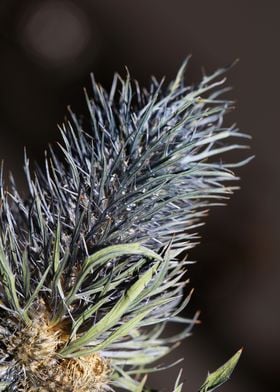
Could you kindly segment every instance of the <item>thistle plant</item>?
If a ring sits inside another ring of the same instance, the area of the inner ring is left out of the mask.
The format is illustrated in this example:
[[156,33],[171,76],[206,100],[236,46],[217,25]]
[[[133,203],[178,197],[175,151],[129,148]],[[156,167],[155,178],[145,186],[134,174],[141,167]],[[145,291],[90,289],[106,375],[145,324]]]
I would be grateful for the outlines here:
[[[234,126],[226,128],[223,124],[224,115],[231,109],[232,102],[219,97],[227,90],[223,86],[225,69],[218,70],[211,76],[204,75],[199,85],[189,86],[184,85],[185,61],[173,82],[167,85],[153,78],[148,89],[143,89],[127,75],[124,79],[115,74],[109,93],[105,91],[92,77],[92,91],[89,96],[85,92],[88,115],[82,122],[70,109],[70,120],[61,127],[62,142],[47,151],[44,168],[31,169],[26,155],[24,168],[28,186],[28,194],[25,198],[19,193],[13,177],[6,186],[1,174],[0,230],[0,371],[1,391],[45,391],[94,392],[122,390],[140,392],[149,390],[146,381],[148,373],[162,370],[155,362],[161,359],[183,339],[188,336],[197,319],[197,314],[191,319],[184,318],[179,314],[187,305],[191,295],[183,296],[187,286],[186,269],[189,262],[185,254],[197,243],[197,228],[201,225],[210,206],[223,204],[235,188],[236,177],[231,170],[245,162],[225,163],[220,156],[231,150],[246,148],[238,141],[248,137]],[[239,356],[239,351],[228,363],[207,378],[200,391],[211,391],[225,381],[233,369]],[[181,323],[183,332],[169,338],[162,335],[168,323]],[[183,391],[179,378],[174,385],[174,392]]]

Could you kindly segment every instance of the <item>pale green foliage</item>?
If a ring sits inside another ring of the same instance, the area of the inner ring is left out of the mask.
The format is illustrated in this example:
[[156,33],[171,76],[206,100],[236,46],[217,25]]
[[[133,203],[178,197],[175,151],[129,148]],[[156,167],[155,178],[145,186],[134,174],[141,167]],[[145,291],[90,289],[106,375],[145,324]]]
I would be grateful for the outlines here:
[[211,392],[213,391],[227,381],[230,377],[233,371],[236,366],[242,352],[242,350],[239,350],[234,356],[227,361],[224,365],[219,368],[214,372],[209,374],[208,375],[205,381],[199,391],[200,392]]

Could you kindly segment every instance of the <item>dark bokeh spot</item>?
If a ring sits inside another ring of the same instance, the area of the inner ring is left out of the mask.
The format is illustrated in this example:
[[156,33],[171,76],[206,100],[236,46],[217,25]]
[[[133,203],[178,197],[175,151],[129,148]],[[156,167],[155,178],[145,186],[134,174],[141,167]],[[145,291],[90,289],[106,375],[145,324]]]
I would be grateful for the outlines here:
[[[77,7],[71,2],[66,0],[62,1],[53,0],[46,2],[32,3],[26,8],[20,19],[19,23],[20,41],[25,51],[43,66],[61,67],[66,68],[74,62],[78,61],[88,48],[91,40],[91,32],[90,21],[81,7]],[[97,36],[91,46],[91,50],[97,52],[98,40]]]

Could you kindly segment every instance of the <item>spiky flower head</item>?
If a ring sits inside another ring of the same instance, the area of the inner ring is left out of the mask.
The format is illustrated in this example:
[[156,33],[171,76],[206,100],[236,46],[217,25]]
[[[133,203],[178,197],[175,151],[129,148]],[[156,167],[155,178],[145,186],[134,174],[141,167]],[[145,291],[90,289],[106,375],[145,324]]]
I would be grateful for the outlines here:
[[[122,389],[130,391],[144,391],[144,375],[157,369],[153,363],[168,353],[177,342],[188,335],[194,320],[184,319],[178,315],[190,298],[182,299],[187,261],[177,256],[192,247],[197,240],[196,230],[210,206],[219,204],[230,195],[235,187],[226,184],[237,179],[230,169],[237,165],[224,163],[220,156],[230,150],[245,148],[233,140],[247,137],[234,126],[229,128],[223,126],[223,116],[230,108],[232,102],[219,98],[224,80],[219,78],[226,70],[219,70],[210,76],[204,76],[197,86],[185,86],[183,78],[184,64],[174,81],[168,86],[153,79],[148,90],[142,89],[127,75],[124,81],[118,74],[114,77],[111,89],[108,93],[92,79],[92,98],[86,97],[88,116],[82,123],[70,110],[71,118],[61,129],[63,142],[59,148],[50,148],[47,154],[44,169],[29,170],[29,161],[25,157],[25,171],[30,195],[24,198],[20,195],[12,178],[8,188],[1,182],[0,229],[0,305],[1,321],[0,374],[2,391],[72,391],[89,392]],[[179,322],[186,325],[181,334],[170,338],[160,337],[167,322]],[[178,381],[174,391],[182,390]]]

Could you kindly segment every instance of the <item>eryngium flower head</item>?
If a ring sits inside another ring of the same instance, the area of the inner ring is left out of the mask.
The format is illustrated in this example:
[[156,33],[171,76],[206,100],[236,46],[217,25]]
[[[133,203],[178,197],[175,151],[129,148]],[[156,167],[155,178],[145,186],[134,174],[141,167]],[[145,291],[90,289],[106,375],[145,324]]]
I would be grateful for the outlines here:
[[[141,89],[128,75],[124,81],[117,74],[108,93],[92,79],[92,99],[86,95],[88,118],[82,123],[71,112],[71,120],[61,128],[63,140],[59,151],[50,147],[45,167],[32,174],[26,157],[25,169],[29,190],[29,197],[22,199],[12,179],[8,190],[1,180],[0,237],[1,388],[7,391],[102,391],[119,387],[129,391],[141,390],[144,382],[141,375],[156,369],[153,363],[166,354],[178,341],[187,336],[194,321],[181,318],[177,315],[186,305],[190,297],[182,299],[187,261],[177,256],[192,247],[197,238],[195,231],[209,206],[221,203],[234,189],[233,185],[224,186],[229,181],[237,180],[231,170],[234,165],[224,163],[219,156],[228,151],[245,147],[233,141],[247,136],[233,127],[223,127],[223,116],[231,107],[231,102],[219,98],[224,80],[217,80],[225,70],[220,70],[211,76],[205,76],[197,86],[184,86],[183,66],[174,81],[167,87],[153,79],[149,90]],[[171,338],[161,338],[166,322],[178,322],[187,324],[182,333]]]

